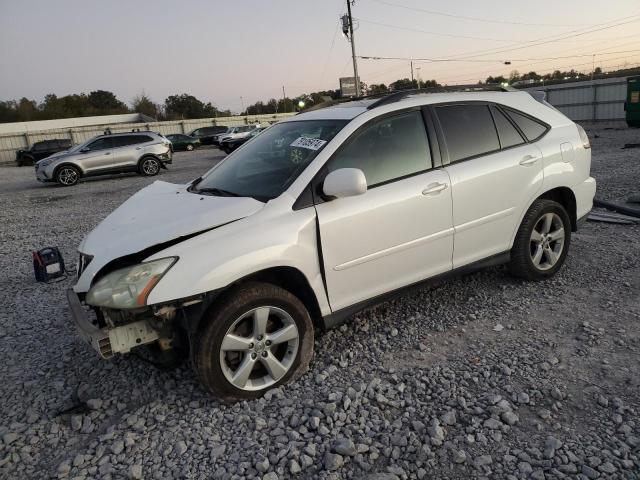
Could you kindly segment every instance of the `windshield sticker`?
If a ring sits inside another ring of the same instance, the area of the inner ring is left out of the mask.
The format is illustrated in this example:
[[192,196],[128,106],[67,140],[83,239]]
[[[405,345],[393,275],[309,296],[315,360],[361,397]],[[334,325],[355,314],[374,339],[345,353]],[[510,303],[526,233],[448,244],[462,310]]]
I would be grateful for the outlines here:
[[303,148],[316,151],[323,147],[327,143],[325,140],[313,138],[304,137],[300,137],[290,144],[291,147],[296,147]]

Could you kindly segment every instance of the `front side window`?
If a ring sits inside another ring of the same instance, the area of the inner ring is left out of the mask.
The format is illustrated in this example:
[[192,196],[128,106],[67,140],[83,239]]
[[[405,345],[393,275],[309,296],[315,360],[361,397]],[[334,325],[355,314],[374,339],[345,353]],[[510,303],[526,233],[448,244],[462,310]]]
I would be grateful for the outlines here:
[[534,141],[541,137],[547,130],[547,127],[539,122],[529,117],[509,109],[507,113],[525,135],[529,141]]
[[100,150],[110,148],[112,147],[112,143],[111,138],[100,138],[90,143],[87,147],[90,151]]
[[190,188],[191,192],[225,196],[234,196],[251,197],[261,201],[267,201],[281,195],[305,169],[326,145],[348,122],[344,120],[310,120],[284,122],[274,125],[233,153],[203,176],[201,180]]
[[461,104],[459,105],[449,105],[436,107],[436,112],[443,131],[444,138],[449,155],[449,159],[451,163],[464,159],[480,155],[500,149],[498,137],[488,105]]
[[374,186],[421,172],[432,168],[432,163],[426,131],[420,111],[412,111],[389,117],[374,120],[356,133],[346,142],[344,147],[328,162],[328,172],[343,168],[357,168],[363,171],[369,187]]

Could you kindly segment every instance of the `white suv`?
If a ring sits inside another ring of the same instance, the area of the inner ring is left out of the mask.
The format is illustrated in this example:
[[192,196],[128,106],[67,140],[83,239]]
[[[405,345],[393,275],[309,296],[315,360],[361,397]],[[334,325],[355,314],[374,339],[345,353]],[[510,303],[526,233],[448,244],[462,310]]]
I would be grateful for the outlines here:
[[314,330],[335,326],[358,310],[373,305],[410,286],[485,266],[507,263],[513,273],[528,280],[541,280],[556,274],[565,260],[572,235],[591,209],[596,186],[590,175],[590,145],[584,131],[561,113],[525,92],[463,92],[430,94],[393,94],[383,98],[354,101],[298,115],[270,127],[192,183],[181,186],[158,181],[134,195],[87,235],[80,246],[79,280],[67,296],[80,333],[105,358],[144,345],[162,356],[189,356],[196,376],[206,389],[227,400],[255,397],[280,384],[294,380],[307,370],[312,354]]

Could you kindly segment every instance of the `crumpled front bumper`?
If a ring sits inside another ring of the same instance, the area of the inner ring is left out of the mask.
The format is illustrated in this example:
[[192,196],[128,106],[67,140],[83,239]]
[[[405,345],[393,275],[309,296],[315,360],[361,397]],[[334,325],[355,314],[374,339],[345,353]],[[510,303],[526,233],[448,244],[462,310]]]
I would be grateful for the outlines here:
[[67,289],[67,297],[73,320],[78,332],[79,336],[92,346],[102,358],[108,359],[117,353],[128,353],[132,348],[157,341],[159,337],[158,332],[151,328],[145,320],[141,320],[125,325],[102,329],[92,323],[89,318],[88,313],[83,307],[76,292],[72,289]]

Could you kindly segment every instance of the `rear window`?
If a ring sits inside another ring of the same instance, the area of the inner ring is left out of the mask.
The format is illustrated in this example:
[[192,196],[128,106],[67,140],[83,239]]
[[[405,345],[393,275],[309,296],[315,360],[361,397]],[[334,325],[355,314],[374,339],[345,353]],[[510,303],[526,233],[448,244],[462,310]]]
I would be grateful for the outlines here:
[[529,141],[534,141],[541,137],[547,130],[547,126],[538,121],[519,113],[509,109],[506,109],[507,113],[520,129]]
[[495,123],[496,128],[498,132],[501,148],[507,148],[525,143],[523,138],[514,126],[499,109],[492,106],[491,109]]
[[498,137],[488,105],[461,104],[463,105],[449,105],[436,107],[436,111],[443,133],[450,161],[454,162],[501,149]]

